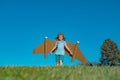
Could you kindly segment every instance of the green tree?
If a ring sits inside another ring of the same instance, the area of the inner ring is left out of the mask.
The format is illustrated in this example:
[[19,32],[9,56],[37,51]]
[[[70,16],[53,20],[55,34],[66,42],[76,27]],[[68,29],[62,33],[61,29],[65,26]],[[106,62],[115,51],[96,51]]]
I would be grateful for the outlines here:
[[120,58],[119,53],[120,55],[120,52],[116,43],[110,39],[106,39],[101,47],[101,56],[100,61],[102,65],[115,65],[119,62]]
[[119,52],[118,57],[118,61],[120,64],[120,49]]

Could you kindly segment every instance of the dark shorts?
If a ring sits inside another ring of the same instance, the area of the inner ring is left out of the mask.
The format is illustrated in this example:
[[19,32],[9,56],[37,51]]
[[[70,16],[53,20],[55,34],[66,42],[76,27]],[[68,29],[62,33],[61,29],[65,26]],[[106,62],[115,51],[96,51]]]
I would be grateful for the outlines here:
[[56,62],[59,62],[61,59],[63,63],[64,59],[64,55],[55,55]]

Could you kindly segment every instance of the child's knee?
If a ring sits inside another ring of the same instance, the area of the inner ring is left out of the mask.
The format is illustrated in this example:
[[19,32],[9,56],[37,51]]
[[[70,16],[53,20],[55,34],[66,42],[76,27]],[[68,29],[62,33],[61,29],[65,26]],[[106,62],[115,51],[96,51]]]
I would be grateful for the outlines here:
[[62,62],[64,61],[60,60],[60,64],[62,64]]

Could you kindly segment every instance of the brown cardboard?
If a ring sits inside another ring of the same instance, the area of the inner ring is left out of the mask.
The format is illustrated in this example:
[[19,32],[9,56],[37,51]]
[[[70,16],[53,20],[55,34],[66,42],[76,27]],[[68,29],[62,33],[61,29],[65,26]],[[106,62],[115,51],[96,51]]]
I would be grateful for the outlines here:
[[[44,43],[39,46],[38,47],[34,49],[34,54],[40,54],[44,53],[44,58],[48,57],[47,56],[47,52],[48,54],[53,48],[55,46],[56,40],[49,40],[46,38],[45,37]],[[84,64],[86,64],[88,61],[87,60],[81,51],[78,46],[79,43],[73,44],[69,42],[66,42],[67,46],[69,47],[73,54],[71,57],[72,57],[72,62],[73,62],[75,58],[80,61]],[[70,55],[68,51],[65,49],[65,53],[69,55]]]

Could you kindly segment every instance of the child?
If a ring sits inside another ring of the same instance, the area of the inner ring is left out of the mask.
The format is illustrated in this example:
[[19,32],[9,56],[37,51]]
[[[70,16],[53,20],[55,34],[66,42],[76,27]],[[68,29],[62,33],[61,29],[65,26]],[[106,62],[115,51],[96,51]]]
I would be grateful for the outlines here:
[[59,35],[58,33],[56,40],[57,38],[56,44],[52,50],[51,50],[50,54],[52,54],[52,53],[56,48],[55,55],[56,61],[56,65],[62,65],[64,60],[65,49],[63,48],[65,48],[69,51],[71,55],[73,54],[69,48],[68,47],[65,41],[65,37],[64,34],[60,33]]

